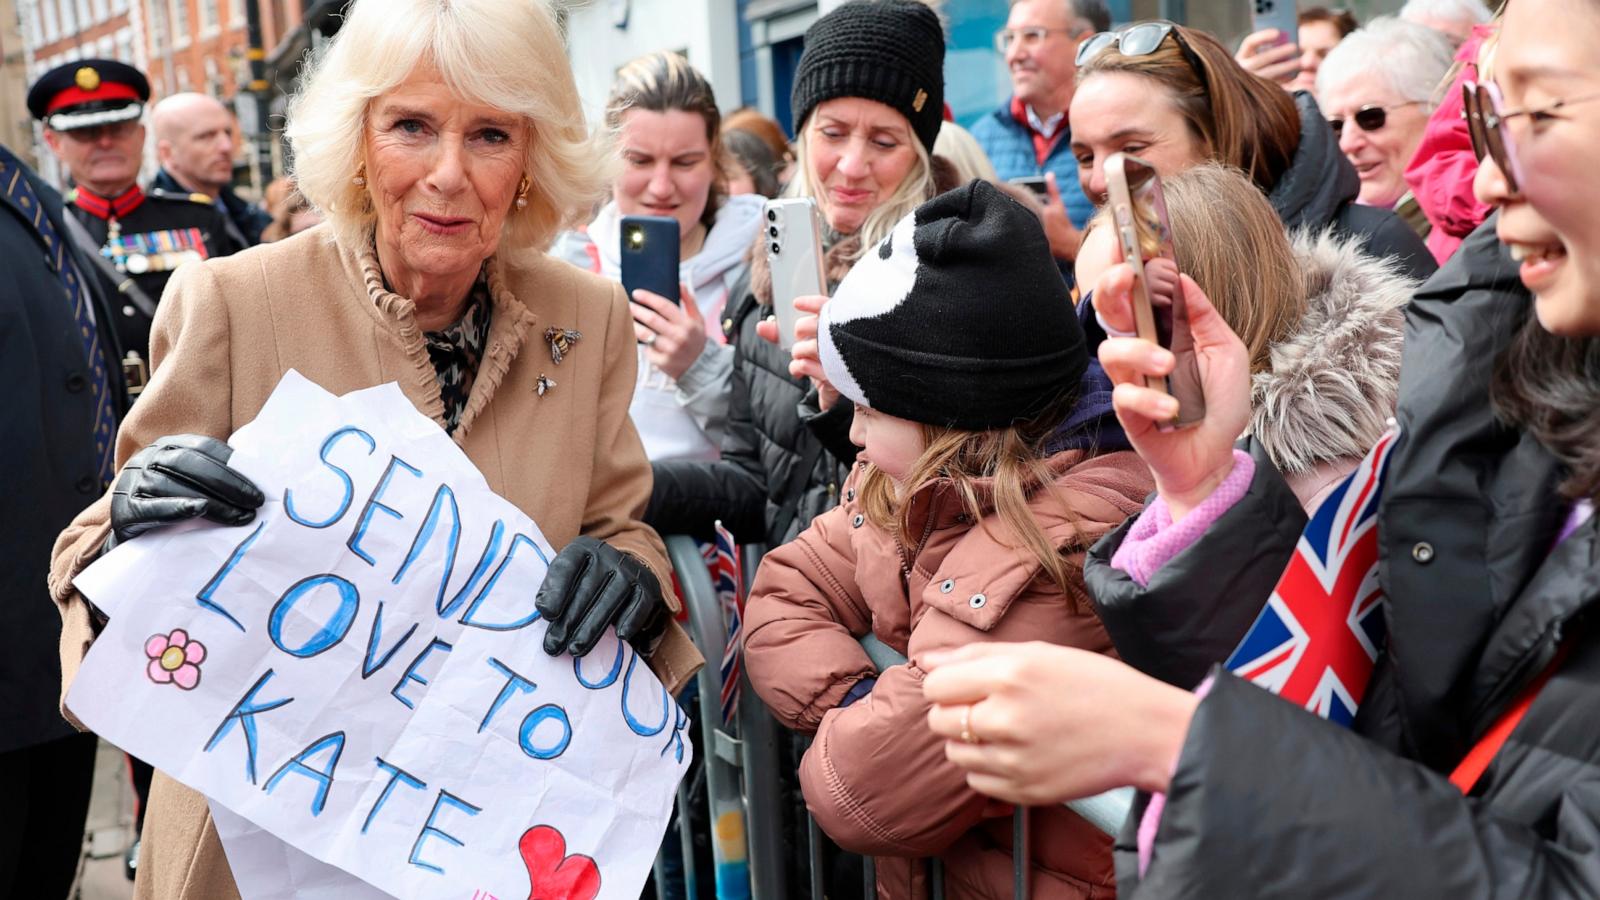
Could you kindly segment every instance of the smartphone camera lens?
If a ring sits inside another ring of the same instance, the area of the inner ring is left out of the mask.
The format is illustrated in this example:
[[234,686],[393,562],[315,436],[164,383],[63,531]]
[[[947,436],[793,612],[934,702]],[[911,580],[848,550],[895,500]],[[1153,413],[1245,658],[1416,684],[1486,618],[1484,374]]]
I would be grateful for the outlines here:
[[770,244],[769,249],[771,254],[776,255],[780,254],[780,245],[775,241]]
[[775,210],[769,208],[766,212],[766,218],[771,222],[777,222],[777,215]]
[[645,235],[642,229],[635,228],[628,231],[627,238],[627,242],[630,248],[637,250],[642,248],[645,242]]
[[779,231],[777,225],[773,225],[769,227],[768,232],[770,236],[775,239],[779,236]]

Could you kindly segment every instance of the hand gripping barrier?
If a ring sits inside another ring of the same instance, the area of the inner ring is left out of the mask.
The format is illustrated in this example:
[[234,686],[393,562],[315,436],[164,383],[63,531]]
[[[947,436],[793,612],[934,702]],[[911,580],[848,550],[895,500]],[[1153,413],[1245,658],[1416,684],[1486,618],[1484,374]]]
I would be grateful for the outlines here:
[[[688,778],[679,788],[677,826],[680,830],[685,882],[690,898],[696,897],[696,886],[714,878],[718,900],[788,900],[789,882],[783,869],[786,852],[782,831],[779,742],[788,737],[762,703],[744,675],[734,720],[725,730],[716,711],[723,684],[719,661],[727,638],[727,621],[698,544],[691,536],[673,535],[664,538],[688,610],[690,635],[708,661],[695,680],[701,697],[701,759],[705,772],[706,798],[712,825],[714,874],[696,871],[688,810],[692,800]],[[1124,788],[1065,804],[1104,832],[1116,835],[1131,805],[1134,791]],[[1029,898],[1028,854],[1029,810],[1019,807],[1013,818],[1013,847],[1025,849],[1015,854],[1014,899]],[[822,900],[825,880],[821,830],[808,816],[811,898]],[[907,661],[870,633],[860,642],[879,670]],[[944,873],[940,860],[929,859],[930,890],[934,900],[944,897]],[[761,554],[760,547],[746,547],[744,569],[747,591]],[[864,896],[875,897],[875,867],[871,857],[863,858]],[[661,858],[655,866],[658,897],[664,886]]]

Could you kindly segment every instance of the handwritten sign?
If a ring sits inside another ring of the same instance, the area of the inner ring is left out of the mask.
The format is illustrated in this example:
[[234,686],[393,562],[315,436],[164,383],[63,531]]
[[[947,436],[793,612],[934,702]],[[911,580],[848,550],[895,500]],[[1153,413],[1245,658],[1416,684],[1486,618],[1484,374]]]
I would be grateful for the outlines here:
[[[634,651],[611,634],[584,659],[546,656],[534,598],[554,551],[532,520],[494,493],[460,449],[391,384],[337,398],[291,371],[253,422],[233,435],[233,465],[261,486],[267,498],[255,521],[239,528],[192,522],[159,530],[122,545],[80,575],[75,584],[111,618],[84,662],[66,703],[85,725],[297,851],[401,898],[637,898],[670,814],[674,791],[690,759],[686,716]],[[291,869],[251,852],[234,865],[255,879]],[[516,464],[560,466],[561,460],[528,458]],[[264,843],[235,839],[229,852]]]

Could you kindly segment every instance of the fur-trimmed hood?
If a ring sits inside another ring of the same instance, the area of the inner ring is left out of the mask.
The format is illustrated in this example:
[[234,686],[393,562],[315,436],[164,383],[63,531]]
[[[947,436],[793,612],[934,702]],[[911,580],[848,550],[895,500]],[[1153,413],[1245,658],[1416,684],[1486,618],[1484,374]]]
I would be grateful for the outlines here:
[[1375,257],[1360,250],[1360,237],[1339,237],[1330,230],[1293,232],[1292,243],[1306,283],[1307,313],[1293,334],[1270,347],[1270,370],[1253,376],[1251,433],[1258,438],[1279,470],[1290,477],[1350,470],[1381,436],[1394,410],[1397,398],[1404,325],[1403,309],[1420,282],[1403,274],[1396,260]]

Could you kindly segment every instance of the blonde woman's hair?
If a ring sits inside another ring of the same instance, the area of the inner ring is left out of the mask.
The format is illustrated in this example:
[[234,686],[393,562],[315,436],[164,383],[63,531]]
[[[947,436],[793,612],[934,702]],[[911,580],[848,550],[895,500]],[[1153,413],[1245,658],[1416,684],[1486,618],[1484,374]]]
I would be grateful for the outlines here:
[[[894,192],[867,216],[857,235],[860,241],[857,256],[876,246],[891,233],[898,222],[936,194],[931,158],[921,141],[917,139],[907,123],[907,142],[914,150],[917,158]],[[815,117],[813,112],[801,125],[795,141],[796,173],[784,193],[787,197],[810,197],[822,204],[823,194],[820,185],[814,185],[809,160],[809,138]]]
[[[903,479],[906,494],[937,478],[950,481],[975,527],[991,528],[990,515],[997,517],[1004,533],[995,535],[1001,542],[1032,552],[1047,577],[1070,596],[1082,591],[1081,583],[1075,589],[1070,584],[1079,578],[1039,523],[1028,503],[1039,490],[1049,491],[1069,522],[1073,511],[1057,489],[1045,456],[1045,445],[1066,418],[1078,399],[1076,391],[1059,399],[1037,417],[1007,427],[975,431],[920,424],[926,448]],[[896,536],[904,547],[917,548],[923,535],[909,533],[909,504],[901,504],[902,490],[890,476],[869,463],[858,486],[863,512],[874,525]],[[987,504],[979,496],[979,480],[989,481]]]
[[954,166],[962,184],[978,179],[997,184],[1000,180],[997,171],[977,140],[965,129],[953,121],[943,121],[934,145],[934,154],[949,160]]
[[459,98],[522,116],[530,125],[523,171],[530,184],[526,209],[512,208],[506,219],[502,242],[506,250],[547,246],[558,232],[589,212],[610,185],[614,171],[604,134],[590,135],[557,23],[546,0],[508,3],[503,0],[354,0],[338,33],[310,65],[289,107],[286,134],[295,158],[294,175],[302,193],[327,217],[339,242],[354,249],[370,241],[376,217],[366,188],[351,183],[365,160],[366,120],[371,103],[423,68],[433,67]]
[[[1173,241],[1180,268],[1195,280],[1248,350],[1252,374],[1271,369],[1270,346],[1291,334],[1305,316],[1307,292],[1304,277],[1281,221],[1260,189],[1239,169],[1208,162],[1163,180],[1163,191],[1172,226]],[[1095,217],[1095,225],[1103,224],[1109,213],[1102,209]]]

